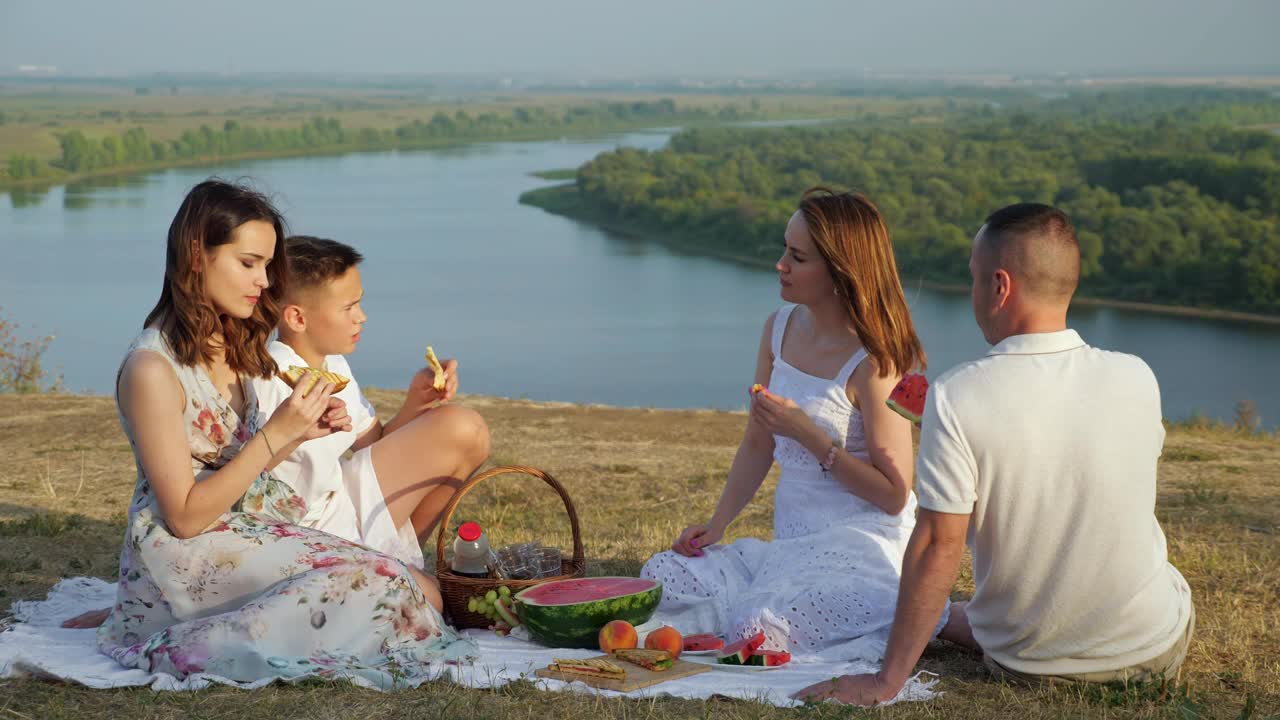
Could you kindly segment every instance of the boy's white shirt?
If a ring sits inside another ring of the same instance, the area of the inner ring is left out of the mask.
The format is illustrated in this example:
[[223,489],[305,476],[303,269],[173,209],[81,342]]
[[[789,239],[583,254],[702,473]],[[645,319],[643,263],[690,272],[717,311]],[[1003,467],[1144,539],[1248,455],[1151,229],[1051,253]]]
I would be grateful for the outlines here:
[[[361,534],[355,508],[345,486],[341,459],[360,436],[370,429],[377,419],[375,409],[361,391],[348,363],[342,355],[326,356],[323,369],[350,378],[349,384],[334,396],[344,401],[351,420],[352,430],[305,442],[271,471],[274,476],[290,485],[307,502],[308,512],[300,524],[359,542]],[[263,423],[292,394],[292,390],[281,378],[254,379],[258,400],[260,419]],[[307,362],[291,347],[277,339],[268,344],[268,350],[282,372],[291,366],[307,367]]]

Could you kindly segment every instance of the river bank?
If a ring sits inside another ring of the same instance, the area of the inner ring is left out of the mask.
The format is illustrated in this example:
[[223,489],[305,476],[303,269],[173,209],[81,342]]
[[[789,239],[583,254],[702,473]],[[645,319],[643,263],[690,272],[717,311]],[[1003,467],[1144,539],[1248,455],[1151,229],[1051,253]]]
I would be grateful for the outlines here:
[[[658,233],[637,229],[583,203],[574,183],[563,183],[558,185],[531,190],[521,195],[519,201],[551,213],[594,225],[610,233],[638,240],[657,242],[677,252],[712,257],[749,267],[772,269],[773,264],[756,258],[713,250],[696,250],[697,237],[674,233]],[[1173,316],[1280,326],[1280,316],[1269,315],[1211,308],[1202,308],[1091,297],[1077,295],[1072,301],[1074,305],[1110,308]],[[903,273],[903,284],[908,288],[917,286],[948,293],[970,293],[969,285],[936,282],[920,279],[910,279],[909,273]],[[540,175],[548,179],[564,179],[564,170],[556,170]]]

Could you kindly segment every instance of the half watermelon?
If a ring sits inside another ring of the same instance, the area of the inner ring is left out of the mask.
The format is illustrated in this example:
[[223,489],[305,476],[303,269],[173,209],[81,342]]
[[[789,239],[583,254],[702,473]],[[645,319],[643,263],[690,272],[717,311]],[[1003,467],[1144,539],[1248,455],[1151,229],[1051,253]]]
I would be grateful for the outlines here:
[[657,607],[662,595],[662,584],[654,580],[628,577],[597,577],[568,579],[544,583],[519,592],[514,597],[518,615],[534,639],[546,646],[568,648],[597,648],[599,630],[610,621],[620,619],[639,626],[649,619]]
[[925,405],[925,401],[928,388],[928,381],[923,374],[907,373],[892,391],[887,401],[888,406],[917,425],[921,423]]

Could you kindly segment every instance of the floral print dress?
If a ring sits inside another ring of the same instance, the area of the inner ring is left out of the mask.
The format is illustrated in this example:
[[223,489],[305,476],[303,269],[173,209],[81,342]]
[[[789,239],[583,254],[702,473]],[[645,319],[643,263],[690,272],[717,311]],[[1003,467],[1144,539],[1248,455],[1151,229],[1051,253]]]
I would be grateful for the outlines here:
[[[359,545],[295,523],[307,516],[307,504],[286,484],[264,471],[235,506],[195,538],[181,539],[170,533],[140,462],[120,564],[117,600],[109,619],[99,630],[99,648],[123,665],[183,677],[196,674],[238,682],[306,676],[359,678],[376,686],[414,685],[440,675],[444,665],[474,655],[474,645],[460,639],[425,598],[404,563]],[[146,329],[128,351],[155,352],[168,360],[186,393],[184,420],[196,483],[226,464],[259,429],[253,383],[245,381],[246,422],[234,411],[201,369],[178,364],[158,330]],[[137,455],[133,432],[122,414],[119,419]]]

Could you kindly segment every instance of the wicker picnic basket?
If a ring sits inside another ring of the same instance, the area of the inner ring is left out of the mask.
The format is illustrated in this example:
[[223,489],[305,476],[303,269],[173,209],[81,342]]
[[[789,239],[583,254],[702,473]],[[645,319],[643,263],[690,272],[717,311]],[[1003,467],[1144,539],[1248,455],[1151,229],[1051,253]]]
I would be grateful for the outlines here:
[[[469,598],[505,585],[514,593],[545,582],[586,576],[586,562],[578,515],[570,498],[562,485],[549,474],[534,467],[508,465],[491,468],[471,478],[453,498],[445,509],[438,531],[436,577],[439,582],[446,616],[455,628],[487,628],[492,622],[483,615],[469,611],[467,605]],[[450,537],[449,530],[453,513],[465,495],[481,482],[505,474],[522,474],[541,480],[555,490],[563,502],[570,521],[573,546],[572,557],[561,559],[561,575],[529,580],[467,577],[453,573],[445,558],[446,538]]]

